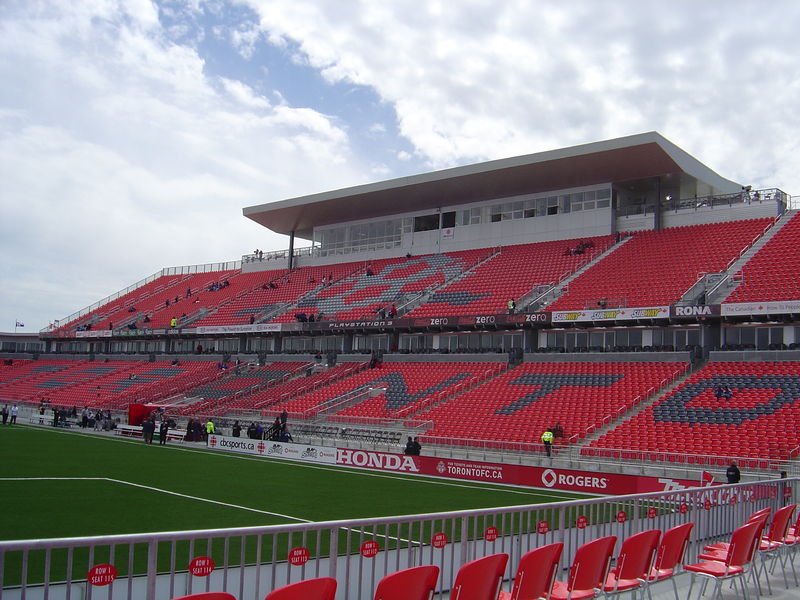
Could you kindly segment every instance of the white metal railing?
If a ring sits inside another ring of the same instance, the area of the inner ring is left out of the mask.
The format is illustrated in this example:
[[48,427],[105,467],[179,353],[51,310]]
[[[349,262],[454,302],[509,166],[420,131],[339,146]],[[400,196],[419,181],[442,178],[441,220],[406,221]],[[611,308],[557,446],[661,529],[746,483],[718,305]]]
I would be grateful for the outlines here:
[[[0,600],[90,598],[159,600],[210,590],[231,592],[238,598],[263,598],[270,590],[299,580],[328,575],[338,579],[337,600],[354,600],[373,597],[377,581],[385,575],[410,566],[434,564],[441,568],[437,591],[447,592],[460,565],[474,558],[500,552],[511,555],[503,588],[510,590],[510,578],[522,554],[538,546],[559,541],[565,544],[561,567],[568,565],[578,546],[599,536],[614,535],[619,540],[645,529],[667,529],[686,522],[695,523],[688,556],[694,556],[699,546],[726,538],[755,511],[767,507],[774,509],[796,500],[798,479],[784,479],[759,482],[533,505],[404,516],[224,529],[0,542]],[[372,556],[367,550],[370,545],[378,551]]]

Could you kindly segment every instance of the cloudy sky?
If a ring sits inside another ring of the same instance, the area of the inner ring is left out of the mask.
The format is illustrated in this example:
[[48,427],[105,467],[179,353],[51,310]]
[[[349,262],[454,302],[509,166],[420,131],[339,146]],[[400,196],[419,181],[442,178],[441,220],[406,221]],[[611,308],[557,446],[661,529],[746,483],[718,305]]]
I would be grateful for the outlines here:
[[236,260],[254,248],[285,249],[287,241],[242,217],[241,207],[436,169],[656,130],[726,177],[760,187],[776,187],[800,195],[800,53],[796,36],[800,5],[796,0],[746,1],[555,0],[430,2],[331,0],[0,0],[0,331],[12,331],[18,319],[30,333],[167,266]]

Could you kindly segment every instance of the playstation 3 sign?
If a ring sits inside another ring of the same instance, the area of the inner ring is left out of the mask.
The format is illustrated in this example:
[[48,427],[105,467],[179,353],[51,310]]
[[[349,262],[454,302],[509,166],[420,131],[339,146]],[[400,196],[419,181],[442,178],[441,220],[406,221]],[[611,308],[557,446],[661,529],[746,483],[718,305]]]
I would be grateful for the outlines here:
[[671,317],[684,318],[707,317],[720,315],[720,305],[687,305],[685,306],[671,306]]

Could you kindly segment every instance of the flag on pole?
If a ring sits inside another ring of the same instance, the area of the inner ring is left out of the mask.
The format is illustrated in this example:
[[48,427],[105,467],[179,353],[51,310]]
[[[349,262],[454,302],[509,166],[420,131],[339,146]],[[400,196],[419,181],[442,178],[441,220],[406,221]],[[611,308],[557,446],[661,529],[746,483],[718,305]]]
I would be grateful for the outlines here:
[[712,485],[714,482],[714,478],[713,474],[709,472],[704,470],[701,474],[701,486],[703,487]]
[[25,326],[24,323],[21,322],[17,320],[15,324],[15,327],[23,327]]

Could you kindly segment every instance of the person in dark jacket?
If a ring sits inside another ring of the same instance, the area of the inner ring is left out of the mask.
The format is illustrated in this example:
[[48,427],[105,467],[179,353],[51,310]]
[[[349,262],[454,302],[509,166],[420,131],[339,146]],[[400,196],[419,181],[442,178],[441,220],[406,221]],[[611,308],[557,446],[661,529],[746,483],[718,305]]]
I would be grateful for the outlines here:
[[741,474],[736,461],[732,461],[730,465],[726,471],[727,483],[731,484],[740,482]]

